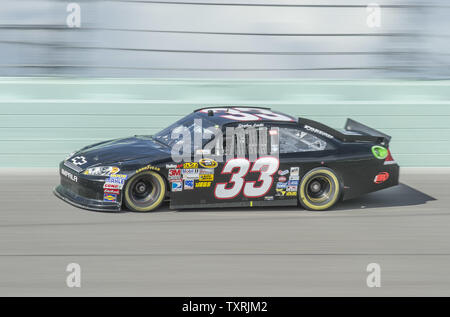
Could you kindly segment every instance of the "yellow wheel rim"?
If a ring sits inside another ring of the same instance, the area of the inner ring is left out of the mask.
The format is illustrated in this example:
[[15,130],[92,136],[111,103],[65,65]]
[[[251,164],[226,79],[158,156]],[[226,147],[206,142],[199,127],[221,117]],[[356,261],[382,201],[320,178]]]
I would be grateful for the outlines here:
[[[339,181],[336,176],[332,171],[328,169],[324,169],[320,168],[309,173],[303,178],[300,186],[299,193],[300,198],[303,204],[312,210],[324,210],[332,206],[338,199],[340,194],[340,190]],[[307,185],[313,180],[318,177],[325,180],[329,188],[327,194],[323,197],[315,198],[308,194]]]

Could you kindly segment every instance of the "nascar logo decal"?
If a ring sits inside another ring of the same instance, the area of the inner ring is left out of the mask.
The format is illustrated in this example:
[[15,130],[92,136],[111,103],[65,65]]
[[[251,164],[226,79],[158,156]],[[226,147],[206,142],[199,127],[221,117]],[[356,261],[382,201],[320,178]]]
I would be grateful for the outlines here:
[[216,168],[218,165],[219,164],[215,161],[211,159],[204,158],[199,161],[199,163],[200,165],[205,168]]

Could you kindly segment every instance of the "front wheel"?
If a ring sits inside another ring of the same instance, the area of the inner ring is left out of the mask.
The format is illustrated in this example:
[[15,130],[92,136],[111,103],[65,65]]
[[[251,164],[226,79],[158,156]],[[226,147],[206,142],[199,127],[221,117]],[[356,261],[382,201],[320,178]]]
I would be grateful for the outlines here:
[[125,205],[131,210],[139,212],[149,212],[159,207],[163,201],[166,193],[166,183],[163,177],[158,173],[151,171],[146,171],[135,175],[128,181],[125,187],[124,194]]
[[341,186],[338,177],[334,171],[328,168],[315,168],[304,175],[299,186],[299,200],[301,205],[306,209],[316,211],[326,210],[332,207],[339,199],[341,192]]

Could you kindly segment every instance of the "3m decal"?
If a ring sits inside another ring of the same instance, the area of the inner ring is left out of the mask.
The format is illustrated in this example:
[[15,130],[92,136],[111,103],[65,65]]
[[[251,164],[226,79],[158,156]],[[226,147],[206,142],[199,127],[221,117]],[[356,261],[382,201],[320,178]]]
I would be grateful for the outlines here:
[[183,166],[184,169],[197,169],[198,167],[198,163],[194,162],[187,162],[189,163],[184,163]]
[[168,179],[171,180],[177,179],[181,179],[181,173],[182,175],[181,169],[169,169],[168,172]]
[[383,172],[379,173],[379,174],[375,176],[374,181],[375,184],[380,184],[388,180],[390,175],[389,174],[388,172]]
[[373,154],[377,159],[383,160],[387,157],[389,153],[387,149],[381,146],[375,145],[374,147],[373,145],[371,149]]
[[205,159],[201,159],[199,162],[200,165],[205,168],[214,168],[218,166],[218,163],[215,161],[211,159],[203,158]]
[[87,161],[85,157],[83,156],[77,156],[73,158],[72,157],[71,162],[75,165],[80,166],[85,164],[86,162],[87,164]]
[[183,182],[181,181],[174,181],[172,182],[171,183],[171,188],[172,192],[176,192],[184,190],[183,189]]
[[[261,157],[256,160],[250,168],[250,163],[247,159],[241,158],[232,159],[226,162],[222,171],[221,174],[230,174],[232,175],[228,183],[217,183],[214,192],[216,199],[231,199],[237,196],[242,190],[244,195],[244,196],[254,198],[264,196],[270,189],[273,183],[273,174],[275,174],[279,166],[279,162],[277,158],[273,157]],[[259,173],[258,181],[260,184],[256,186],[256,181],[245,181],[245,176],[249,173]],[[230,188],[226,188],[229,183],[233,184]]]
[[194,188],[194,180],[185,180],[184,183],[184,189],[186,190],[190,190]]
[[115,194],[111,194],[108,193],[104,194],[104,199],[103,199],[104,201],[115,202],[117,201],[117,195]]

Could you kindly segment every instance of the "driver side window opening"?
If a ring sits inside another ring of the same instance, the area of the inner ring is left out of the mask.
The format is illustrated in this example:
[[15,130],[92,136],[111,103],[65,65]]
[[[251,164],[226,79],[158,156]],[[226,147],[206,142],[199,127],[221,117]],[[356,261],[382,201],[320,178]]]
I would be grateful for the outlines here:
[[280,153],[292,153],[301,152],[318,151],[322,151],[326,149],[327,143],[319,137],[296,128],[291,128],[279,127],[279,139]]

